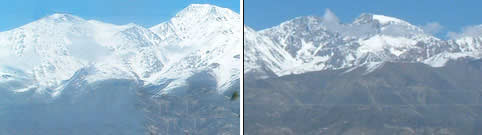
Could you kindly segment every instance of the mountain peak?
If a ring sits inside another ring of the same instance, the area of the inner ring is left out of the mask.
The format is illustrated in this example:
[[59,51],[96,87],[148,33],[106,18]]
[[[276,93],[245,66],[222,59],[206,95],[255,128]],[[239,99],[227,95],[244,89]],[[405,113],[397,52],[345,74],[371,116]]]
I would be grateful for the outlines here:
[[386,16],[382,15],[373,14],[372,16],[374,20],[376,20],[382,24],[393,23],[406,23],[406,22],[400,19],[393,17]]
[[[293,27],[304,25],[319,25],[319,26],[323,25],[322,20],[323,22],[322,18],[314,16],[299,16],[287,21],[282,22],[280,25],[272,27],[267,29],[261,30],[259,32],[263,33],[263,31],[267,31],[274,28],[287,27]],[[303,27],[305,26],[301,26]]]
[[360,15],[354,22],[355,23],[361,24],[375,22],[375,21],[382,25],[391,24],[409,24],[409,23],[405,21],[395,17],[393,17],[382,15],[376,14],[364,13]]
[[321,21],[322,19],[318,17],[314,16],[299,16],[301,17],[296,17],[290,20],[286,21],[287,22],[303,22],[307,23],[310,22]]
[[192,17],[196,16],[197,17],[214,16],[218,17],[219,16],[227,16],[232,15],[233,11],[229,9],[225,8],[222,8],[214,5],[206,4],[191,4],[176,14],[176,17]]
[[221,8],[219,7],[214,5],[208,4],[191,4],[186,7],[187,8]]
[[57,21],[55,22],[72,22],[81,21],[85,20],[81,18],[70,14],[62,13],[55,13],[49,16],[45,17],[45,19]]
[[233,30],[239,29],[240,18],[239,14],[229,9],[207,4],[191,4],[176,14],[173,18],[166,22],[161,23],[150,28],[150,30],[154,32],[159,35],[161,39],[165,40],[171,44],[177,44],[182,41],[188,39],[192,39],[201,38],[208,35],[221,33],[228,34],[233,34]]

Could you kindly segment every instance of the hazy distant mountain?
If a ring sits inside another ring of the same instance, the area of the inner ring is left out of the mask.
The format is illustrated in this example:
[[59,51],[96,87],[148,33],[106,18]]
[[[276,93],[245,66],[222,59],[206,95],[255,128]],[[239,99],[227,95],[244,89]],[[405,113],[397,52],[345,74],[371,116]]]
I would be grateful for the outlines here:
[[[239,134],[239,101],[229,99],[234,92],[239,92],[239,71],[240,53],[242,45],[240,35],[241,29],[239,15],[231,10],[211,5],[192,4],[181,11],[170,20],[150,28],[145,28],[136,24],[116,25],[93,20],[86,20],[76,16],[67,14],[54,14],[14,29],[0,33],[0,108],[7,111],[0,112],[0,134],[29,134],[33,133],[58,134],[142,134],[150,132],[157,134],[210,134]],[[185,112],[176,112],[176,108],[183,108]],[[202,125],[193,127],[191,123]],[[184,106],[189,100],[189,107]],[[163,101],[162,105],[154,104]],[[64,126],[56,130],[59,125]]]

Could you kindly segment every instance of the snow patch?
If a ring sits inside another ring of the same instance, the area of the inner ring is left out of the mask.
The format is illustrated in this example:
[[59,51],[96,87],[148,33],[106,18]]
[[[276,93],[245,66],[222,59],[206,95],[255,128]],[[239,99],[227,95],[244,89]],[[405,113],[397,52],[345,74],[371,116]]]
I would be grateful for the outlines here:
[[384,62],[368,62],[370,63],[366,63],[365,68],[366,66],[366,72],[363,74],[367,74],[372,72],[376,70],[377,69],[381,68],[384,64]]
[[466,53],[442,53],[431,57],[423,61],[423,63],[429,65],[433,67],[437,67],[437,68],[445,66],[446,63],[451,60],[455,60],[459,58],[468,57],[474,57],[474,54]]
[[381,24],[397,23],[403,23],[406,21],[403,21],[397,18],[385,16],[383,15],[373,15],[373,19],[378,21]]

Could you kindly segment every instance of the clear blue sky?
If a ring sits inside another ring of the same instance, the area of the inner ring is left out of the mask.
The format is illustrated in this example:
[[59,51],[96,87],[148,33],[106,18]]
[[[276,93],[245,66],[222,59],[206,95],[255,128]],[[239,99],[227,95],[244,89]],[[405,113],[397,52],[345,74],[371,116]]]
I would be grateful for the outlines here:
[[147,27],[149,27],[167,20],[185,7],[192,3],[211,4],[231,9],[234,11],[239,13],[240,5],[240,0],[0,0],[0,31],[10,30],[54,13],[68,13],[87,19],[93,19],[115,24],[120,24],[135,23]]
[[396,17],[407,21],[416,25],[424,25],[430,22],[438,22],[444,27],[438,36],[444,36],[449,31],[459,32],[463,27],[473,25],[482,24],[482,1],[478,0],[244,0],[244,8],[245,24],[253,29],[258,30],[268,28],[279,24],[284,21],[291,19],[298,16],[307,16],[309,15],[322,16],[326,8],[328,8],[335,13],[342,22],[347,23],[351,22],[362,13],[373,13]]

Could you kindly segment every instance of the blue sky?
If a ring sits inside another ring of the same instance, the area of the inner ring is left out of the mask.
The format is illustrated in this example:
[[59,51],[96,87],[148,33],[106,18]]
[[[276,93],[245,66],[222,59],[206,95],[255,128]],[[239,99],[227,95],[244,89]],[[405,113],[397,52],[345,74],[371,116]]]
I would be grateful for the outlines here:
[[240,4],[239,0],[0,0],[0,31],[10,30],[54,13],[68,13],[87,19],[93,19],[115,24],[120,24],[135,23],[147,27],[149,27],[167,20],[173,16],[179,11],[190,4],[195,3],[200,3],[211,4],[231,9],[239,14]]
[[253,29],[258,30],[268,28],[279,24],[284,21],[291,19],[298,16],[306,16],[308,15],[323,16],[326,8],[329,8],[344,23],[350,23],[362,13],[370,13],[379,14],[396,17],[407,21],[413,24],[422,26],[432,22],[438,23],[443,27],[436,35],[439,37],[445,37],[448,31],[460,32],[462,28],[468,26],[482,24],[482,1],[478,0],[394,0],[244,0],[244,8],[245,24]]

